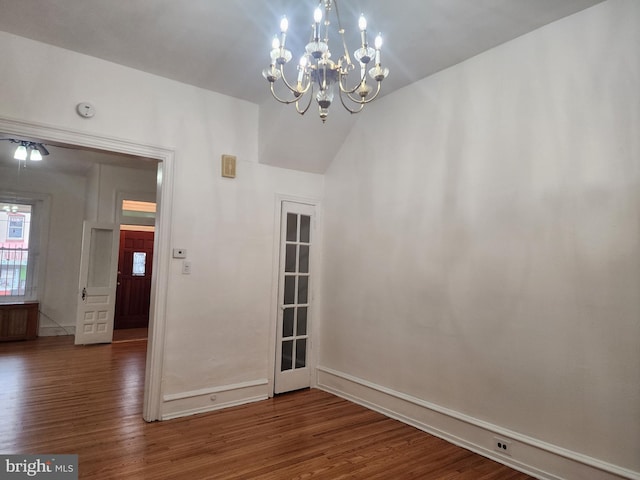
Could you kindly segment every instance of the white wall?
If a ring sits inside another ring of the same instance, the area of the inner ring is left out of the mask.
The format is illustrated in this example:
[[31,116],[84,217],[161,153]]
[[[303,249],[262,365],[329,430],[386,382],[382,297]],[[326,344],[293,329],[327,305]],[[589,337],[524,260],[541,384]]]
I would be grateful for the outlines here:
[[[261,383],[269,374],[270,329],[272,301],[274,223],[277,193],[302,196],[322,197],[323,176],[265,166],[258,163],[257,152],[258,109],[256,105],[8,34],[0,32],[0,61],[4,72],[0,79],[0,116],[166,148],[174,150],[173,195],[170,230],[172,246],[186,248],[194,269],[191,275],[181,275],[181,261],[172,261],[168,283],[162,388],[165,401],[161,414],[166,417],[218,406],[224,403],[266,395],[270,387]],[[258,388],[231,390],[212,403],[209,395],[193,394],[203,389],[220,388],[246,382],[257,382]],[[224,153],[238,156],[237,179],[228,179],[220,177],[220,156]],[[93,103],[97,113],[90,121],[75,114],[75,105],[83,100]]]
[[[358,122],[326,175],[323,311],[320,384],[397,415],[478,451],[492,455],[493,430],[515,437],[513,456],[500,458],[524,468],[528,466],[566,478],[608,478],[603,471],[568,465],[575,459],[632,478],[640,478],[640,22],[640,1],[612,0],[542,28],[379,100]],[[564,462],[530,451],[535,447],[557,451],[573,460]]]
[[40,312],[39,335],[59,335],[72,334],[75,330],[76,304],[76,294],[78,286],[80,255],[86,181],[82,176],[60,173],[42,172],[34,169],[0,168],[0,191],[17,192],[32,194],[42,194],[48,196],[50,215],[48,223],[48,239],[46,250],[40,255],[46,255],[44,285],[38,285],[38,295]]
[[[88,175],[88,188],[85,211],[86,219],[95,221],[113,223],[119,221],[118,212],[121,207],[118,203],[118,193],[126,193],[135,195],[145,195],[145,198],[155,199],[157,183],[157,171],[144,168],[132,168],[106,164],[95,164]],[[150,160],[140,160],[141,163]]]

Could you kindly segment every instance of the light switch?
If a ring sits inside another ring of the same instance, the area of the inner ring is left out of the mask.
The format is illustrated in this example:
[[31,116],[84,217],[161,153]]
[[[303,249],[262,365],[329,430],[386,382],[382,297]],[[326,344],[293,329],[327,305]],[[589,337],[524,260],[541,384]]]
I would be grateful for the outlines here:
[[191,262],[186,260],[184,260],[182,266],[182,274],[189,275],[187,274],[191,274]]

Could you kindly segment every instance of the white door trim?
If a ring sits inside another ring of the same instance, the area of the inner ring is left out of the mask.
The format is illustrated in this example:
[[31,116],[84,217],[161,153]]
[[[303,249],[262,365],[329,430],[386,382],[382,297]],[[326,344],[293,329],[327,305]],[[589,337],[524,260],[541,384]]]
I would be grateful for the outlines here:
[[174,161],[174,149],[137,143],[122,139],[83,132],[35,122],[31,122],[0,116],[0,132],[17,136],[34,137],[46,141],[56,141],[91,148],[127,154],[159,160],[157,180],[157,196],[156,200],[158,211],[156,218],[156,233],[154,241],[154,251],[153,268],[154,274],[152,280],[149,330],[143,408],[143,416],[146,421],[159,420],[162,398],[161,383],[163,366],[166,319],[166,305],[168,285],[170,254],[170,231],[173,196]]
[[272,284],[270,318],[270,330],[268,338],[269,343],[268,347],[269,389],[269,397],[274,397],[277,339],[277,332],[279,301],[279,284],[281,216],[283,202],[291,202],[315,206],[315,235],[318,240],[311,252],[310,264],[314,272],[314,280],[311,285],[310,294],[314,300],[314,317],[311,323],[311,335],[313,344],[309,352],[309,365],[311,372],[311,387],[315,386],[317,382],[315,371],[317,364],[317,354],[319,341],[318,328],[320,316],[319,308],[321,276],[320,265],[318,261],[321,256],[321,200],[314,197],[305,197],[286,194],[276,193],[274,204],[273,219],[274,231],[272,261]]

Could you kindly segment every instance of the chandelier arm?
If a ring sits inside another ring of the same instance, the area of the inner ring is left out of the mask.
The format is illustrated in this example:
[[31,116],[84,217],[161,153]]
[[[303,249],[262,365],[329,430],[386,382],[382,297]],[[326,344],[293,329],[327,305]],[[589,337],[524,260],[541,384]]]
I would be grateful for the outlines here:
[[283,65],[281,63],[280,67],[281,77],[284,83],[291,92],[295,94],[298,93],[302,95],[303,94],[308,90],[311,83],[307,74],[305,74],[305,78],[306,77],[308,82],[306,87],[304,89],[300,90],[291,86],[291,85],[287,80],[285,76]]
[[347,66],[349,67],[353,66],[346,42],[346,40],[344,34],[344,29],[341,28],[339,31],[341,38],[343,46],[344,52],[344,57],[346,61]]
[[295,90],[300,93],[300,97],[302,97],[311,87],[313,83],[309,79],[307,75],[307,83],[306,87],[301,90]]
[[305,108],[301,110],[300,111],[299,105],[299,101],[302,97],[302,96],[298,98],[298,99],[295,103],[296,110],[300,115],[304,115],[308,110],[312,102],[313,98],[313,88],[309,96],[309,100]]
[[[359,113],[363,108],[365,104],[360,102],[354,102],[354,101],[348,94],[344,93],[340,90],[339,91],[339,97],[342,104],[344,108],[352,114]],[[346,103],[344,98],[346,95],[353,103],[359,104],[359,108],[355,109],[353,109]]]
[[272,95],[278,102],[289,105],[298,101],[298,97],[290,100],[281,99],[275,92],[274,87],[274,82],[270,82],[270,90],[272,94]]
[[343,93],[350,94],[355,93],[362,85],[365,81],[366,79],[366,73],[365,71],[365,75],[361,75],[360,80],[352,89],[348,89],[344,84],[342,78],[343,80],[343,76],[339,76],[339,83],[338,81],[339,88]]
[[351,59],[349,51],[346,42],[345,35],[345,31],[342,25],[337,0],[334,0],[336,15],[338,27],[338,32],[340,35],[342,41],[344,52],[344,57],[348,66],[353,65]]
[[345,94],[352,102],[363,106],[375,100],[381,90],[381,82],[377,82],[377,87],[375,92],[372,96],[364,98],[366,99],[360,98],[355,98],[350,94],[345,92]]

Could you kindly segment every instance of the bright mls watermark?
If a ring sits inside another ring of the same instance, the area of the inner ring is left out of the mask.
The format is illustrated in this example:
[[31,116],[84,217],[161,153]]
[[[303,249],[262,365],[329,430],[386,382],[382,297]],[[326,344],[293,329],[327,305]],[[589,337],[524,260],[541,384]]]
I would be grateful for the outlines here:
[[0,455],[0,480],[44,479],[51,480],[78,480],[78,455]]

